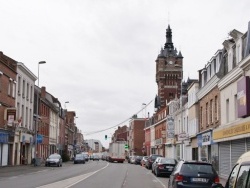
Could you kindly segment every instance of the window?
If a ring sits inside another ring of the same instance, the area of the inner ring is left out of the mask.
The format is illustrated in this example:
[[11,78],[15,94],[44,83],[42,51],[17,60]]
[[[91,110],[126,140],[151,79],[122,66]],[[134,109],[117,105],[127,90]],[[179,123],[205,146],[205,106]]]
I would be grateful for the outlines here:
[[12,84],[12,97],[15,98],[16,92],[16,82],[15,80]]
[[230,122],[229,121],[229,99],[227,99],[226,102],[226,123]]
[[214,108],[215,114],[214,112],[215,116],[215,120],[218,120],[218,100],[216,95],[215,97],[215,101]]
[[236,180],[237,173],[239,168],[239,164],[237,164],[233,169],[228,179],[228,188],[233,188],[234,185]]
[[211,98],[210,103],[210,123],[213,123],[213,112],[214,114],[213,109],[213,100]]
[[209,116],[208,103],[206,103],[206,126],[210,125],[209,124]]
[[26,90],[27,88],[26,95],[26,99],[29,100],[29,93],[30,95],[29,90],[29,86],[30,88],[29,83],[27,83],[27,87]]
[[25,95],[25,80],[23,80],[23,85],[22,96],[24,99]]
[[21,103],[17,102],[17,113],[16,111],[17,119],[21,118],[20,117],[20,104]]
[[8,89],[8,95],[11,96],[12,84],[12,79],[9,80]]
[[233,60],[232,68],[235,68],[236,66],[236,47],[234,45],[233,50],[233,57],[232,62]]
[[26,107],[25,116],[25,127],[28,128],[28,107]]
[[203,121],[202,112],[203,110],[201,106],[200,111],[200,124],[202,128],[203,126]]
[[22,126],[24,126],[23,122],[24,120],[24,106],[23,104],[21,109],[22,117],[23,120],[22,123]]
[[18,84],[17,82],[18,86],[18,95],[21,95],[21,78],[22,77],[18,76]]
[[214,73],[216,73],[217,72],[216,67],[217,69],[216,64],[216,59],[212,60],[214,61]]
[[34,102],[33,101],[33,86],[31,86],[30,89],[30,103]]
[[30,108],[29,113],[29,129],[31,129],[32,125],[32,110]]
[[250,165],[245,165],[247,166],[241,166],[239,171],[236,183],[236,187],[243,188],[248,187],[250,186],[246,186],[247,184],[247,180],[249,185],[249,181],[250,181],[249,179]]
[[235,121],[238,117],[238,106],[237,99],[237,95],[238,94],[234,95],[234,108],[235,112],[234,117],[235,115]]

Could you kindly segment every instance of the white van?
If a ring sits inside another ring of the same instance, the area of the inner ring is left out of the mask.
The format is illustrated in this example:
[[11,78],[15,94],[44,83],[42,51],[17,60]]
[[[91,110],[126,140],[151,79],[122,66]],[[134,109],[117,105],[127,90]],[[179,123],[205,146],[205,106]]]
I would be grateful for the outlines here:
[[215,184],[212,185],[212,188],[250,188],[250,151],[248,151],[240,156],[238,160],[232,169],[230,174],[227,180],[225,187],[224,187],[220,184],[219,183]]

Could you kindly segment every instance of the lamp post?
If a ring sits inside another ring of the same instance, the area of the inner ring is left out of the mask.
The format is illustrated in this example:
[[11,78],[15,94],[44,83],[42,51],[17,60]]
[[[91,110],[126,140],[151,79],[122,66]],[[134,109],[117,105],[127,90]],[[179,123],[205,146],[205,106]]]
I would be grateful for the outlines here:
[[64,105],[65,110],[66,108],[66,103],[69,103],[69,101],[66,101]]
[[[34,147],[35,155],[35,159],[34,166],[37,166],[37,143],[38,145],[37,140],[38,133],[37,135],[38,129],[38,111],[39,107],[38,109],[39,97],[39,93],[37,90],[37,94],[36,107],[36,117],[35,132],[35,149]],[[41,62],[38,62],[38,90],[39,88],[39,66],[40,64],[44,64],[47,62],[43,61],[39,61]]]

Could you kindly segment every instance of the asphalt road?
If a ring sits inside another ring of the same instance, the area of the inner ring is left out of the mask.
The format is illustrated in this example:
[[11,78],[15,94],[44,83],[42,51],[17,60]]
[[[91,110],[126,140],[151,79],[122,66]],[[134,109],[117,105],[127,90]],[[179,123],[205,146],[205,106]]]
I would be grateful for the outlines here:
[[[87,188],[132,188],[136,187],[151,188],[167,188],[168,177],[157,177],[152,174],[150,170],[140,166],[126,163],[109,163],[105,161],[90,161],[84,164],[74,164],[71,162],[63,163],[63,167],[46,167],[42,166],[36,167],[30,165],[7,167],[0,167],[0,188],[12,188],[16,187],[21,188],[78,188],[82,187]],[[225,186],[225,179],[221,178],[221,183]]]
[[6,167],[0,168],[0,187],[7,188],[11,188],[15,187],[22,188],[78,188],[82,187],[87,188],[131,188],[135,187],[154,188],[167,188],[167,183],[168,179],[165,177],[156,177],[148,170],[138,165],[134,165],[126,163],[109,163],[105,161],[91,161],[84,164],[73,164],[72,162],[64,163],[62,167],[36,167],[32,166]]

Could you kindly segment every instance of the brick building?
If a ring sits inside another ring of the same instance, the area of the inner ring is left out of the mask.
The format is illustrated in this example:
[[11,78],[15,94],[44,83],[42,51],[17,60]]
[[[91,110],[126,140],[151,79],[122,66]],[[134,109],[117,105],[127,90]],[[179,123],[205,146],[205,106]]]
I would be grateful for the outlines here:
[[[5,166],[13,163],[13,159],[11,154],[13,151],[15,126],[16,116],[15,102],[16,92],[16,86],[17,66],[16,61],[12,59],[0,52],[0,152],[0,166]],[[11,153],[8,152],[11,151]]]
[[129,154],[132,155],[143,155],[144,151],[143,144],[145,140],[145,135],[144,130],[146,119],[142,118],[138,118],[134,117],[134,118],[130,120],[129,125],[128,136],[129,144],[128,142],[129,148]]

